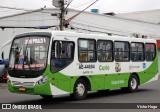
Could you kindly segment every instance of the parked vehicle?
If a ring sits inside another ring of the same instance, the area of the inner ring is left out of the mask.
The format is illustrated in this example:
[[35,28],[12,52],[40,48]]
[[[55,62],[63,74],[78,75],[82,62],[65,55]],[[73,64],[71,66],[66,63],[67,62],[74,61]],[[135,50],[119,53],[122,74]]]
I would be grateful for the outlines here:
[[8,59],[2,60],[4,59],[0,60],[0,82],[7,82],[8,78],[7,77],[7,72],[8,64],[9,60]]

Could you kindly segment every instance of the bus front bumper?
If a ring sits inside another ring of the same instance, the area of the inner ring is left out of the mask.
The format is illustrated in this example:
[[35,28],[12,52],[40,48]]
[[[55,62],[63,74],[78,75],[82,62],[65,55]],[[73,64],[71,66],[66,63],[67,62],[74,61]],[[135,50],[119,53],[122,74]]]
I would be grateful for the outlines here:
[[27,86],[15,86],[8,82],[7,85],[8,83],[8,90],[13,93],[25,94],[40,95],[52,95],[50,88],[50,86],[48,82],[44,84],[40,85],[36,85],[31,87]]

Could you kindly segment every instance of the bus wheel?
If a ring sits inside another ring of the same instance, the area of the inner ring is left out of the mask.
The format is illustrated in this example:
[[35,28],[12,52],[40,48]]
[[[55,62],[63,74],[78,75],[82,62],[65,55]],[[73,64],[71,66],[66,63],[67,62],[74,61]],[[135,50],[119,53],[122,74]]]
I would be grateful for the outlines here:
[[133,93],[131,92],[136,92],[138,89],[138,79],[136,75],[131,75],[129,79],[128,86],[128,87],[129,92]]
[[86,81],[82,79],[78,79],[80,80],[77,80],[75,84],[73,93],[69,95],[72,97],[70,98],[73,98],[75,100],[81,100],[86,98],[87,94],[87,90],[88,90]]
[[52,98],[54,96],[50,95],[40,95],[41,97],[48,100]]

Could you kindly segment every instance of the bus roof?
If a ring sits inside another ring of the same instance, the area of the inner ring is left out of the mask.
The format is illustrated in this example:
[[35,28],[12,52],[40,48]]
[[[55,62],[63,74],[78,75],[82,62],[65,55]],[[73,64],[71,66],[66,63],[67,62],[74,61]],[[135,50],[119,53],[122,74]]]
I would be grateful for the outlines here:
[[[38,30],[36,31],[26,32],[16,36],[17,38],[17,36],[19,37],[21,35],[38,33],[42,32],[40,33],[49,33],[56,36],[60,36],[69,35],[71,37],[83,38],[86,37],[84,38],[99,39],[106,39],[120,41],[130,41],[141,42],[156,43],[156,40],[154,39],[136,38],[134,37],[120,36],[116,35],[110,36],[106,34],[107,35],[103,34],[93,34],[79,33],[71,31],[62,31],[46,30]],[[78,37],[77,35],[78,33]]]

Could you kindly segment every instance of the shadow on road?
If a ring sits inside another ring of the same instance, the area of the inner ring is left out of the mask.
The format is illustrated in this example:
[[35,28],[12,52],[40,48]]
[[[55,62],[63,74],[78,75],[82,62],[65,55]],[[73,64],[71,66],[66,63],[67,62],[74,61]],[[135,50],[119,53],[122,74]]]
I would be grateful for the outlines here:
[[[42,98],[34,100],[27,101],[11,102],[9,103],[24,104],[30,104],[45,105],[49,105],[47,106],[51,105],[53,106],[52,104],[56,105],[57,104],[72,103],[83,103],[79,101],[75,101],[73,100],[68,96],[61,96],[59,97],[53,97],[52,99],[46,100]],[[131,94],[136,94],[140,93],[142,94],[144,92],[150,91],[154,91],[154,89],[140,89],[135,93],[127,93],[120,90],[115,90],[104,92],[99,92],[89,93],[86,99],[85,100],[82,101],[86,102],[84,101],[86,100],[87,103],[87,100],[91,100],[106,98],[106,97],[111,98],[120,95],[126,95],[126,97],[131,96],[133,95]]]
[[[87,98],[89,99],[93,99],[105,97],[112,97],[120,95],[129,95],[134,94],[134,93],[130,93],[125,91],[123,91],[119,89],[118,90],[114,90],[108,91],[104,92],[106,91],[102,92],[97,92],[89,94]],[[140,93],[148,91],[154,91],[151,89],[139,89],[136,93],[135,91],[135,94],[138,93]]]

